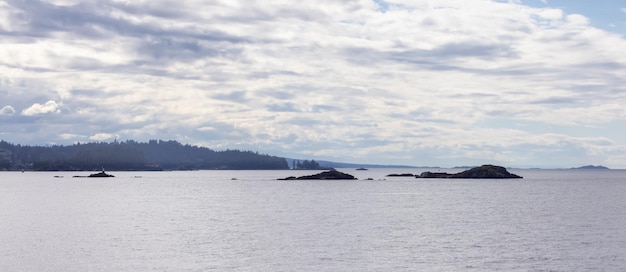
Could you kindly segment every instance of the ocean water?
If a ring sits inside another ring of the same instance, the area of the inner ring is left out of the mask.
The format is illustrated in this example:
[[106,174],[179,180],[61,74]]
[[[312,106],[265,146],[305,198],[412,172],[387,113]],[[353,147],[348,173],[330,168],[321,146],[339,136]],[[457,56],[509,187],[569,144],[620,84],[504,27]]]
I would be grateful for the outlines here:
[[201,171],[179,172],[111,172],[117,177],[109,179],[71,178],[78,173],[64,172],[0,172],[0,271],[626,271],[626,171],[552,170],[511,170],[525,178],[520,180],[449,180],[385,177],[392,173],[421,173],[422,169],[373,169],[366,171],[339,169],[359,177],[358,181],[279,181],[275,179],[314,173],[319,171]]

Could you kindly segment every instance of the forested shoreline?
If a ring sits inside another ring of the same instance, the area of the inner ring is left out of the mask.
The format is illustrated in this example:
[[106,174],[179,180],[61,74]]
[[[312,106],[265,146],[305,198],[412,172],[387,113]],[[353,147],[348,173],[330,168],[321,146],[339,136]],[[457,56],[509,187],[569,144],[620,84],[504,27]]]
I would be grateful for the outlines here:
[[185,145],[175,141],[151,140],[147,142],[139,142],[132,140],[125,141],[78,143],[66,146],[62,145],[32,146],[9,143],[5,141],[0,141],[0,170],[9,171],[29,170],[36,171],[89,171],[105,169],[121,171],[198,170],[212,170],[216,169],[235,170],[289,169],[286,159],[250,151],[230,150],[217,151],[204,147]]

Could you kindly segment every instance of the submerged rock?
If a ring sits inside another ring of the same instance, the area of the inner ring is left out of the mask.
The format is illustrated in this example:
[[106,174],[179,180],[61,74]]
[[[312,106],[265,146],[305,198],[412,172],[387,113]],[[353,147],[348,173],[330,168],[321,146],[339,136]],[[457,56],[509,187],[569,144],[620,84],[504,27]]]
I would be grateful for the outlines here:
[[462,172],[453,174],[442,172],[424,172],[418,176],[415,177],[420,178],[453,178],[476,179],[502,179],[523,178],[515,174],[509,173],[505,168],[501,166],[489,165],[482,165],[482,166],[473,168]]
[[327,171],[312,175],[297,177],[292,176],[287,178],[279,179],[280,180],[353,180],[357,179],[354,176],[334,170],[329,170],[331,171]]

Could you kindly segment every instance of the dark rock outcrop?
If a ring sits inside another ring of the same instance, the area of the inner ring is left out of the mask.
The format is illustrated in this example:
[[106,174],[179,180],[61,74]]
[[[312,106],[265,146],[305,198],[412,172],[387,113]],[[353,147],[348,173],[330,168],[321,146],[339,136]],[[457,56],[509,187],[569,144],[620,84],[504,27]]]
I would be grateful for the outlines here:
[[357,179],[354,176],[334,170],[329,170],[331,171],[327,171],[312,175],[307,176],[295,177],[293,176],[285,178],[278,180],[353,180]]
[[492,165],[482,165],[482,166],[473,168],[459,173],[453,174],[442,172],[424,172],[418,176],[415,177],[419,178],[451,178],[474,179],[504,179],[523,178],[515,174],[509,173],[504,167]]
[[114,175],[108,174],[103,170],[104,171],[102,171],[98,173],[91,174],[87,177],[114,177]]
[[[76,175],[72,177],[76,178],[102,178],[115,177],[114,175],[108,174],[103,170],[102,171],[97,173],[91,174],[87,176],[82,176]],[[54,176],[57,177],[63,177],[61,176]]]
[[449,178],[455,174],[451,174],[443,172],[424,172],[419,175],[415,177],[418,178]]

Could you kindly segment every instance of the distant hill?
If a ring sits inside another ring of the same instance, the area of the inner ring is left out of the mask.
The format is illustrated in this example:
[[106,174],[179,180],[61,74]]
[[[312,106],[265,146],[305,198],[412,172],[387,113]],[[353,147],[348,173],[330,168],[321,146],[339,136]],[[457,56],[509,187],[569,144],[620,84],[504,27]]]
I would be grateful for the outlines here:
[[584,166],[573,168],[570,169],[578,169],[595,170],[608,170],[609,168],[604,166],[598,165],[599,166],[590,165],[586,165],[588,166]]
[[175,141],[151,140],[147,143],[128,140],[123,142],[103,143],[79,143],[67,146],[58,145],[48,146],[25,146],[12,144],[4,141],[0,141],[0,170],[68,171],[93,170],[99,170],[103,168],[120,171],[127,170],[188,170],[211,169],[289,169],[285,158],[261,154],[257,152],[233,150],[215,151],[208,148],[181,144]]
[[318,167],[309,168],[303,167],[297,164],[302,164],[302,162],[307,162],[307,160],[296,159],[290,158],[286,158],[289,164],[291,169],[321,170],[335,169],[340,168],[440,168],[438,167],[421,167],[402,165],[388,165],[368,164],[346,163],[340,162],[336,162],[324,160],[312,160],[310,164],[306,163],[304,165],[315,165]]

